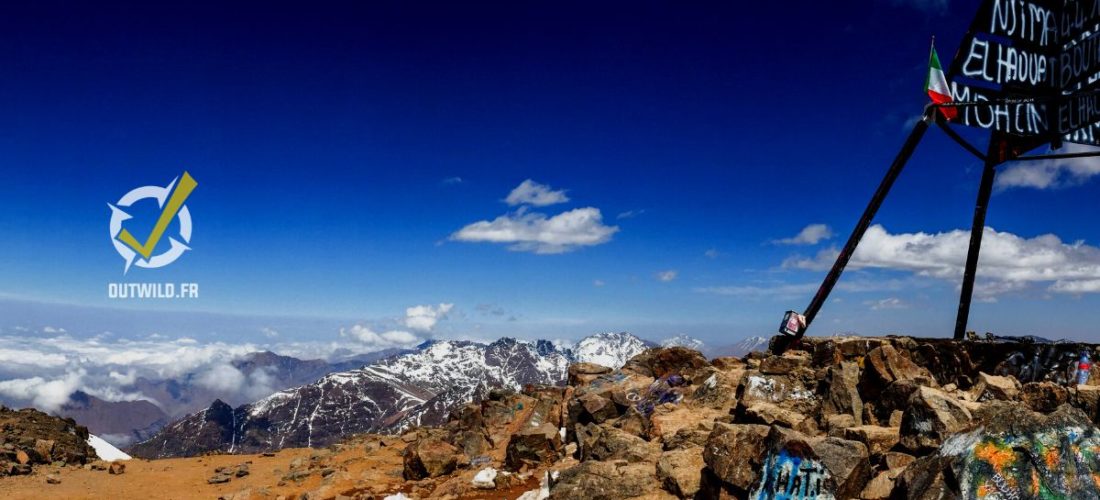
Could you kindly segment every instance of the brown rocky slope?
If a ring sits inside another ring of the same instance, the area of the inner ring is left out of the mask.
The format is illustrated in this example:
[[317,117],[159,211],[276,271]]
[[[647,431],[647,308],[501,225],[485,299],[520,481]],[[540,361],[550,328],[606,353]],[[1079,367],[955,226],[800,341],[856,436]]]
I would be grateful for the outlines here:
[[[522,392],[493,391],[486,400],[457,409],[444,426],[417,428],[401,436],[359,436],[327,450],[285,450],[274,457],[217,455],[212,457],[132,462],[124,478],[116,476],[111,498],[147,498],[147,490],[122,485],[154,482],[158,476],[186,470],[202,478],[193,495],[178,488],[163,492],[163,498],[375,498],[484,498],[560,499],[691,498],[991,498],[1100,498],[1100,433],[1092,423],[1100,416],[1100,385],[1069,385],[1082,350],[1095,357],[1096,345],[1021,341],[955,342],[938,338],[811,338],[779,355],[754,353],[742,358],[706,359],[696,351],[678,347],[652,349],[632,359],[620,371],[585,363],[571,365],[567,387],[529,386]],[[94,498],[110,487],[110,476],[79,469],[61,473],[61,485],[44,486],[38,476],[0,480],[0,496],[22,498],[30,486],[63,488]]]

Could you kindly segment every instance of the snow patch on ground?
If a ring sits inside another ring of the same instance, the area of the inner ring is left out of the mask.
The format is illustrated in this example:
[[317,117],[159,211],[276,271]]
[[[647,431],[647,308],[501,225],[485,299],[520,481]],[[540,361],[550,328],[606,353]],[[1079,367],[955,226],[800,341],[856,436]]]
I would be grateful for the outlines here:
[[131,456],[123,452],[109,443],[94,435],[90,435],[87,442],[95,451],[97,456],[104,461],[130,460]]

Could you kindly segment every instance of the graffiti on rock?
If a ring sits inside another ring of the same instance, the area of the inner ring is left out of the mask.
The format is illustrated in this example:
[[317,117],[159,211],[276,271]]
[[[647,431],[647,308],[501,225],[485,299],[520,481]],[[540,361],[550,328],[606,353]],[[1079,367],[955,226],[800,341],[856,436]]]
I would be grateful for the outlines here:
[[952,437],[943,446],[943,450],[952,450],[963,456],[960,485],[964,498],[999,499],[1096,498],[1100,497],[1100,437],[1094,429],[1070,427],[1022,435],[1001,434],[987,435],[972,433]]
[[1081,353],[1059,344],[1049,344],[1043,345],[1035,344],[1029,352],[1017,351],[1008,356],[996,369],[998,375],[1010,375],[1025,383],[1031,382],[1048,381],[1063,385],[1074,383],[1078,377],[1078,362]]
[[760,482],[749,498],[757,500],[831,500],[836,497],[830,490],[830,475],[827,469],[807,451],[784,448],[770,453],[765,461]]

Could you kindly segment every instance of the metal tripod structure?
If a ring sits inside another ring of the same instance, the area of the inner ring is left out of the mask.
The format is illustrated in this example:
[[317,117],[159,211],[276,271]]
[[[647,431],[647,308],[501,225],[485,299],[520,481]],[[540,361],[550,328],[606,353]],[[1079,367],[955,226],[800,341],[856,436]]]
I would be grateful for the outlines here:
[[[913,128],[882,180],[829,272],[803,314],[804,322],[792,340],[794,344],[802,337],[831,293],[875,215],[929,127],[933,123],[967,151],[981,160],[984,165],[974,212],[969,246],[964,272],[954,333],[954,340],[962,340],[966,332],[976,272],[985,224],[986,215],[997,167],[1009,162],[1035,160],[1062,159],[1100,156],[1100,151],[1075,153],[1021,156],[1010,150],[1007,141],[996,132],[991,132],[989,145],[985,153],[967,141],[944,121],[938,110],[942,108],[959,108],[998,105],[1006,102],[984,101],[929,104],[925,109],[920,120]],[[779,330],[786,333],[786,320]]]

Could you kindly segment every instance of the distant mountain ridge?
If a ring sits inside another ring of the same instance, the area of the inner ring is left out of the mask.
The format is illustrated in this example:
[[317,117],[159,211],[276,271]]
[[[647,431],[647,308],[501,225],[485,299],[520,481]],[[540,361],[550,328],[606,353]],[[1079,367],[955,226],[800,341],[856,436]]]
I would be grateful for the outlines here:
[[311,383],[280,391],[260,400],[234,408],[219,400],[206,409],[170,424],[153,437],[129,449],[134,456],[149,458],[187,456],[208,452],[253,452],[295,446],[320,446],[335,442],[347,434],[369,432],[393,432],[413,425],[431,425],[443,422],[451,410],[470,401],[485,397],[492,388],[519,389],[528,384],[564,384],[568,365],[573,362],[591,362],[617,368],[634,356],[655,345],[628,333],[602,333],[587,337],[571,347],[560,347],[543,340],[531,342],[505,338],[486,344],[467,341],[440,340],[423,343],[415,351],[381,359],[355,370],[330,373]]

